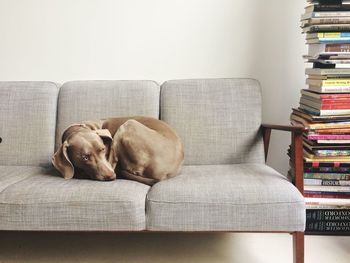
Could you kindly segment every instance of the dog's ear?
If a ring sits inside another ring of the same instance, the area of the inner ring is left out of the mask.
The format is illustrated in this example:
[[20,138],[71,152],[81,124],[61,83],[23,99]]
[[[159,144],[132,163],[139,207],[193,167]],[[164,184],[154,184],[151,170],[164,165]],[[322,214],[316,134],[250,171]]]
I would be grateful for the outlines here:
[[74,175],[74,167],[70,160],[69,159],[67,151],[69,145],[67,141],[64,141],[60,148],[58,150],[54,155],[52,158],[52,163],[56,169],[60,172],[65,179],[71,179]]
[[106,140],[108,140],[109,143],[111,143],[113,139],[109,130],[107,129],[98,129],[94,131],[105,141]]

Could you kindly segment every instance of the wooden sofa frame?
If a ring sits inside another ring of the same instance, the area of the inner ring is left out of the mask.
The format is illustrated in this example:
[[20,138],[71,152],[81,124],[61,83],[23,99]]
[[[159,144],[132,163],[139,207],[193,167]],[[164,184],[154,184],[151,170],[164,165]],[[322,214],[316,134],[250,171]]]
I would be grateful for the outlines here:
[[[294,179],[293,183],[302,194],[304,194],[304,190],[303,151],[303,142],[302,135],[305,130],[303,126],[282,125],[264,124],[261,125],[262,130],[264,143],[265,161],[267,160],[271,131],[274,130],[284,131],[291,132],[291,151],[292,169],[294,173]],[[304,263],[304,232],[292,232],[293,238],[293,263]]]

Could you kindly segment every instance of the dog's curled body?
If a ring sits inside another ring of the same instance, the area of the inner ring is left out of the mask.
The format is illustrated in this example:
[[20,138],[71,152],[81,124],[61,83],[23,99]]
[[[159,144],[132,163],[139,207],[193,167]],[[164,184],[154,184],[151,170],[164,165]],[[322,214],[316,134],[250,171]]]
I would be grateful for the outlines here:
[[134,117],[132,118],[110,118],[104,121],[102,128],[109,130],[113,138],[113,143],[111,148],[115,155],[118,161],[117,170],[121,175],[131,179],[150,184],[169,178],[176,176],[180,171],[184,156],[183,147],[180,139],[173,129],[169,125],[162,121],[156,119],[145,117]]
[[[78,124],[72,125],[65,130],[62,137],[62,146],[55,154],[53,158],[53,165],[62,173],[65,178],[69,178],[73,177],[82,178],[84,173],[93,179],[104,180],[110,180],[115,179],[116,175],[111,175],[110,170],[114,170],[118,175],[147,184],[151,185],[157,182],[177,175],[180,171],[183,162],[184,156],[183,146],[179,137],[173,129],[166,123],[157,119],[139,116],[139,117],[112,118],[96,121],[88,121]],[[85,152],[89,153],[94,162],[84,164],[79,158],[86,155]],[[102,154],[96,153],[96,148],[100,149],[105,148]],[[90,171],[95,169],[99,165],[99,170]],[[105,161],[109,161],[107,166]],[[101,146],[103,142],[105,147]]]

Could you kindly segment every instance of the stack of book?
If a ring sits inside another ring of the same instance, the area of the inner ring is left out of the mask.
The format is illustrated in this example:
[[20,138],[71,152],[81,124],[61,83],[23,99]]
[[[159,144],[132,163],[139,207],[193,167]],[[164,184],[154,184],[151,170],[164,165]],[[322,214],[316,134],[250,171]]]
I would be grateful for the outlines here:
[[304,193],[307,210],[306,227],[306,233],[329,234],[350,234],[350,1],[325,1],[321,0],[317,1],[309,0],[301,19],[301,26],[306,36],[306,42],[308,46],[308,54],[304,56],[308,65],[305,72],[307,76],[306,82],[308,89],[301,90],[300,106],[292,111],[291,122],[296,125],[303,125],[306,129],[303,140],[304,148]]

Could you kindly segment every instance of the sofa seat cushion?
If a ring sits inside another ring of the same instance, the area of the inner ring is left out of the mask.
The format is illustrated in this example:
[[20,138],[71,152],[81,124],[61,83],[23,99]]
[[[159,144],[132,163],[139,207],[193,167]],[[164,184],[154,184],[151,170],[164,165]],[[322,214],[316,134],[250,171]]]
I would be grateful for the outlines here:
[[283,176],[271,168],[263,164],[235,164],[233,165],[216,165],[184,166],[181,174],[174,178],[158,183],[152,187],[147,196],[146,212],[147,210],[147,229],[161,231],[289,231],[303,231],[305,226],[305,209],[303,197],[297,189]]
[[[37,166],[4,166],[0,165],[0,194],[8,187],[28,178],[45,170],[44,169],[44,168]],[[1,225],[1,221],[0,219],[0,223]]]
[[[8,183],[1,174],[0,177],[0,187],[4,181],[6,185],[0,189],[0,230],[52,230],[75,231],[107,231],[122,230],[129,231],[145,229],[145,198],[150,186],[132,181],[124,180],[119,180],[107,182],[88,180],[81,180],[73,179],[67,180],[57,176],[55,171],[42,169],[31,176],[26,176],[16,182]],[[27,170],[18,170],[18,173],[27,173]],[[6,170],[2,168],[1,172],[6,176]]]

